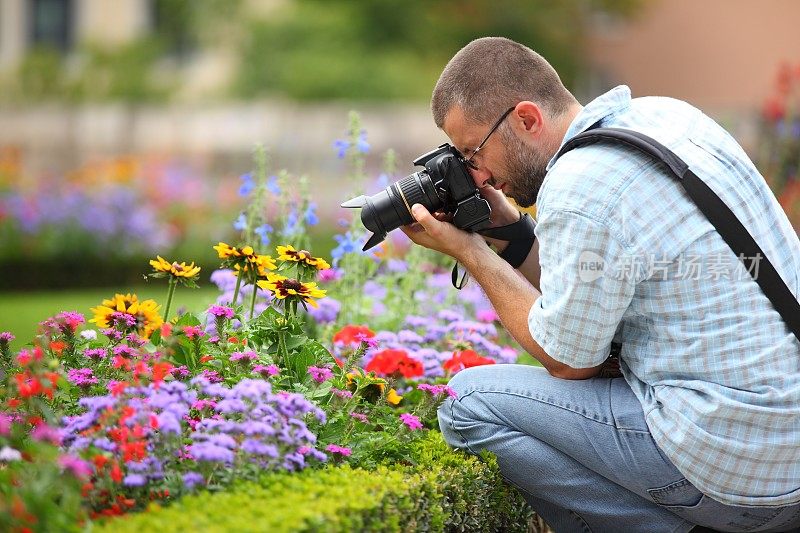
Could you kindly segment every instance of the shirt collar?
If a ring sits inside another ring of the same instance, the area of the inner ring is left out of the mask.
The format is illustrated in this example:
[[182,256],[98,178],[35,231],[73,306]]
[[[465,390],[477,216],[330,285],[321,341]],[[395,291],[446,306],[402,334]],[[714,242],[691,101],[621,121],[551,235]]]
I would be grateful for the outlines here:
[[[578,114],[571,123],[559,147],[559,150],[569,139],[582,132],[587,130],[608,116],[616,113],[628,107],[631,101],[631,93],[629,87],[625,85],[619,85],[588,103]],[[547,165],[548,172],[555,162],[552,158]]]

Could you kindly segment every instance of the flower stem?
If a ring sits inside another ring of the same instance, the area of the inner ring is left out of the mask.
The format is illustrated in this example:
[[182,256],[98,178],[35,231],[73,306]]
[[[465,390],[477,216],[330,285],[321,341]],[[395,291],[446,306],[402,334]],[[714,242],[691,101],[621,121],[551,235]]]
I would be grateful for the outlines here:
[[241,277],[240,272],[235,272],[237,277],[237,279],[235,287],[232,301],[232,305],[234,309],[237,304],[239,292],[241,284]]
[[256,301],[258,286],[255,282],[255,280],[253,280],[253,290],[251,298],[250,307],[250,311],[249,316],[251,321],[253,319],[255,303]]
[[169,284],[168,293],[165,307],[164,318],[164,322],[168,324],[170,309],[176,286],[177,283],[175,277],[170,277]]

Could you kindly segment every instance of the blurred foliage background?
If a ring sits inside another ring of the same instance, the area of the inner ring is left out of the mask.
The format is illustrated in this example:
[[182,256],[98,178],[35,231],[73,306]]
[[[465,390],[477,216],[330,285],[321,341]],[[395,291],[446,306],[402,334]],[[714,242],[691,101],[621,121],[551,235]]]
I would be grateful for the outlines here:
[[219,96],[249,99],[275,94],[298,100],[426,100],[444,64],[457,49],[476,37],[499,34],[524,43],[546,56],[562,75],[567,86],[575,86],[585,65],[584,40],[590,17],[601,12],[623,17],[633,15],[644,0],[461,0],[372,0],[307,0],[252,2],[241,0],[151,0],[148,7],[152,25],[147,34],[115,47],[79,41],[68,58],[52,43],[43,42],[28,52],[16,71],[5,77],[0,94],[6,102],[56,100],[76,102],[109,100],[131,102],[165,101],[175,96],[180,82],[177,68],[205,49],[226,49],[236,60],[235,71]]
[[342,212],[338,204],[350,196],[346,164],[331,146],[345,131],[349,110],[364,111],[365,141],[372,147],[364,170],[373,180],[381,174],[384,151],[394,148],[397,174],[382,178],[394,180],[413,171],[412,159],[444,140],[429,118],[428,101],[437,76],[454,53],[473,38],[490,35],[508,36],[537,50],[553,64],[569,88],[584,102],[619,83],[629,84],[635,95],[662,94],[687,99],[721,121],[751,152],[793,221],[800,228],[800,186],[797,155],[800,136],[800,57],[800,39],[791,22],[800,16],[800,5],[792,0],[495,0],[1,0],[0,5],[0,291],[139,283],[147,257],[157,254],[200,263],[209,275],[216,259],[210,245],[229,238],[244,201],[237,195],[241,175],[252,170],[252,146],[263,142],[271,154],[271,174],[285,168],[297,175],[307,174],[322,218],[312,248],[322,256],[332,249]]

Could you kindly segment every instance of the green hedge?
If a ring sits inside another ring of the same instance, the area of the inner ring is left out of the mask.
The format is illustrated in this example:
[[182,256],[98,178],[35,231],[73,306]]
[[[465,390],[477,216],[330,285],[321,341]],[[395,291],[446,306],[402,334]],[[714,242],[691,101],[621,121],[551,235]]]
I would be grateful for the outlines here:
[[182,498],[167,507],[152,506],[144,513],[113,519],[101,525],[97,530],[110,532],[169,531],[316,531],[337,532],[372,531],[530,531],[529,525],[534,523],[533,514],[517,491],[503,482],[495,458],[486,454],[478,458],[448,448],[438,432],[432,431],[427,439],[415,448],[413,465],[383,465],[371,471],[344,465],[300,472],[267,475],[258,483],[245,483],[219,493],[204,492]]

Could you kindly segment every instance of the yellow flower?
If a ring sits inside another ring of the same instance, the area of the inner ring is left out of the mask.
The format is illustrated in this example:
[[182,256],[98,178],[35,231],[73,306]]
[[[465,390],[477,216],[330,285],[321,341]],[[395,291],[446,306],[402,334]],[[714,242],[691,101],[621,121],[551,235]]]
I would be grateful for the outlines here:
[[220,243],[212,248],[217,251],[220,259],[228,259],[232,257],[238,257],[241,253],[234,247],[232,247],[225,243],[219,242]]
[[103,300],[101,305],[90,309],[95,314],[91,321],[101,328],[114,327],[114,312],[129,316],[132,322],[131,329],[135,329],[142,338],[149,338],[152,333],[162,325],[163,321],[158,312],[160,307],[153,299],[140,301],[136,295],[129,293],[125,295],[117,294],[112,298]]
[[267,273],[267,280],[261,280],[257,282],[258,286],[264,289],[270,290],[277,299],[293,298],[301,300],[304,304],[307,303],[315,307],[319,306],[313,298],[320,298],[325,297],[326,291],[317,288],[316,282],[303,282],[273,273]]
[[156,260],[150,260],[149,262],[156,272],[163,272],[171,275],[175,277],[192,278],[197,276],[201,269],[200,267],[195,266],[194,262],[188,265],[184,262],[180,263],[175,262],[171,263],[158,255]]
[[397,405],[402,401],[403,396],[399,395],[393,387],[388,393],[386,397],[387,402],[393,405]]
[[317,268],[318,270],[329,269],[330,265],[322,258],[313,257],[310,252],[303,250],[297,251],[290,245],[285,246],[277,246],[276,250],[278,254],[278,259],[284,261],[289,261],[301,263]]

